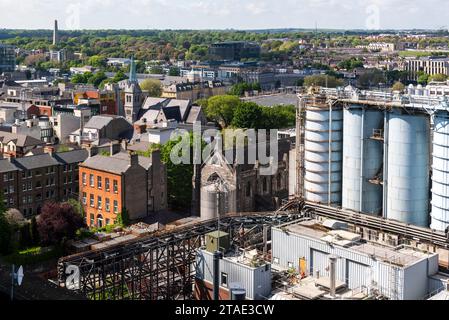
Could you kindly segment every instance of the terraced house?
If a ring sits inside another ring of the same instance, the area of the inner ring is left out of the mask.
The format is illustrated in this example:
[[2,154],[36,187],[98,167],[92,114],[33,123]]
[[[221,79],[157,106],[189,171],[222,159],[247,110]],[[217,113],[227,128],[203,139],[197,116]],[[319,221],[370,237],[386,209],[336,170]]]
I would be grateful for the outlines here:
[[131,220],[141,219],[167,208],[167,200],[166,167],[161,161],[159,151],[153,152],[151,158],[140,156],[131,152],[124,152],[112,153],[108,156],[96,154],[96,148],[89,149],[90,155],[80,166],[79,190],[87,220],[87,225],[91,227],[101,227],[116,223],[119,214],[126,210]]
[[3,200],[8,208],[15,208],[21,211],[26,218],[30,218],[35,215],[39,214],[44,203],[48,201],[65,201],[71,198],[78,199],[78,164],[86,159],[88,154],[86,150],[78,150],[61,153],[54,153],[51,148],[46,148],[47,153],[21,158],[12,158],[0,160],[0,189],[3,194]]

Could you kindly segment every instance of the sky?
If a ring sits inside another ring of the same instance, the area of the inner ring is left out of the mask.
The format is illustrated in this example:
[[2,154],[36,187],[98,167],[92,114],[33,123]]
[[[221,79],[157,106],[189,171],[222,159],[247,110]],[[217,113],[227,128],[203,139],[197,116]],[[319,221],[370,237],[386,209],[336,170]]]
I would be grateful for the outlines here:
[[29,29],[51,29],[56,18],[59,22],[60,29],[223,29],[257,29],[280,28],[311,28],[344,29],[410,29],[414,28],[425,29],[449,29],[449,22],[447,18],[449,10],[449,1],[445,0],[300,0],[126,0],[0,0],[0,28]]

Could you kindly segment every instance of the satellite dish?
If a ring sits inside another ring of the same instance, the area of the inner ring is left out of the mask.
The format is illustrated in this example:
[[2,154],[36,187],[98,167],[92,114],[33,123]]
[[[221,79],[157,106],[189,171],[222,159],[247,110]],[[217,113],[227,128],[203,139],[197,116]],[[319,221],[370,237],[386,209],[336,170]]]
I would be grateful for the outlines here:
[[17,283],[20,287],[22,282],[24,276],[23,269],[23,268],[24,267],[20,266],[17,272]]

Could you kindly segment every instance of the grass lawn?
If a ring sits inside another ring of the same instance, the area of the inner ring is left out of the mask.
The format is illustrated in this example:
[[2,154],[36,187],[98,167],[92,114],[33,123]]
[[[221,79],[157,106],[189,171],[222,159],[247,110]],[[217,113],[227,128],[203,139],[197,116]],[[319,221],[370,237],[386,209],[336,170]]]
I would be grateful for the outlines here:
[[4,257],[4,260],[9,263],[17,265],[28,265],[43,262],[52,259],[60,257],[62,254],[62,249],[55,247],[44,247],[46,248],[38,247],[33,247],[24,250],[20,250],[16,252]]

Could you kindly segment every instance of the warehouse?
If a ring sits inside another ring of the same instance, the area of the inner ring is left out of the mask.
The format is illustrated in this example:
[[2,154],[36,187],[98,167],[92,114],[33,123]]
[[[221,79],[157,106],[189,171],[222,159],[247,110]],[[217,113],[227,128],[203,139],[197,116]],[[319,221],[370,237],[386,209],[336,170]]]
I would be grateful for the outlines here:
[[273,269],[295,270],[305,278],[325,278],[330,277],[330,257],[336,257],[336,265],[335,272],[337,284],[350,290],[366,291],[368,295],[379,295],[389,299],[398,300],[408,300],[425,299],[433,289],[431,277],[438,273],[438,254],[424,252],[402,245],[392,247],[362,240],[360,235],[344,229],[344,224],[335,223],[331,224],[309,218],[305,218],[300,221],[272,228],[272,265]]

